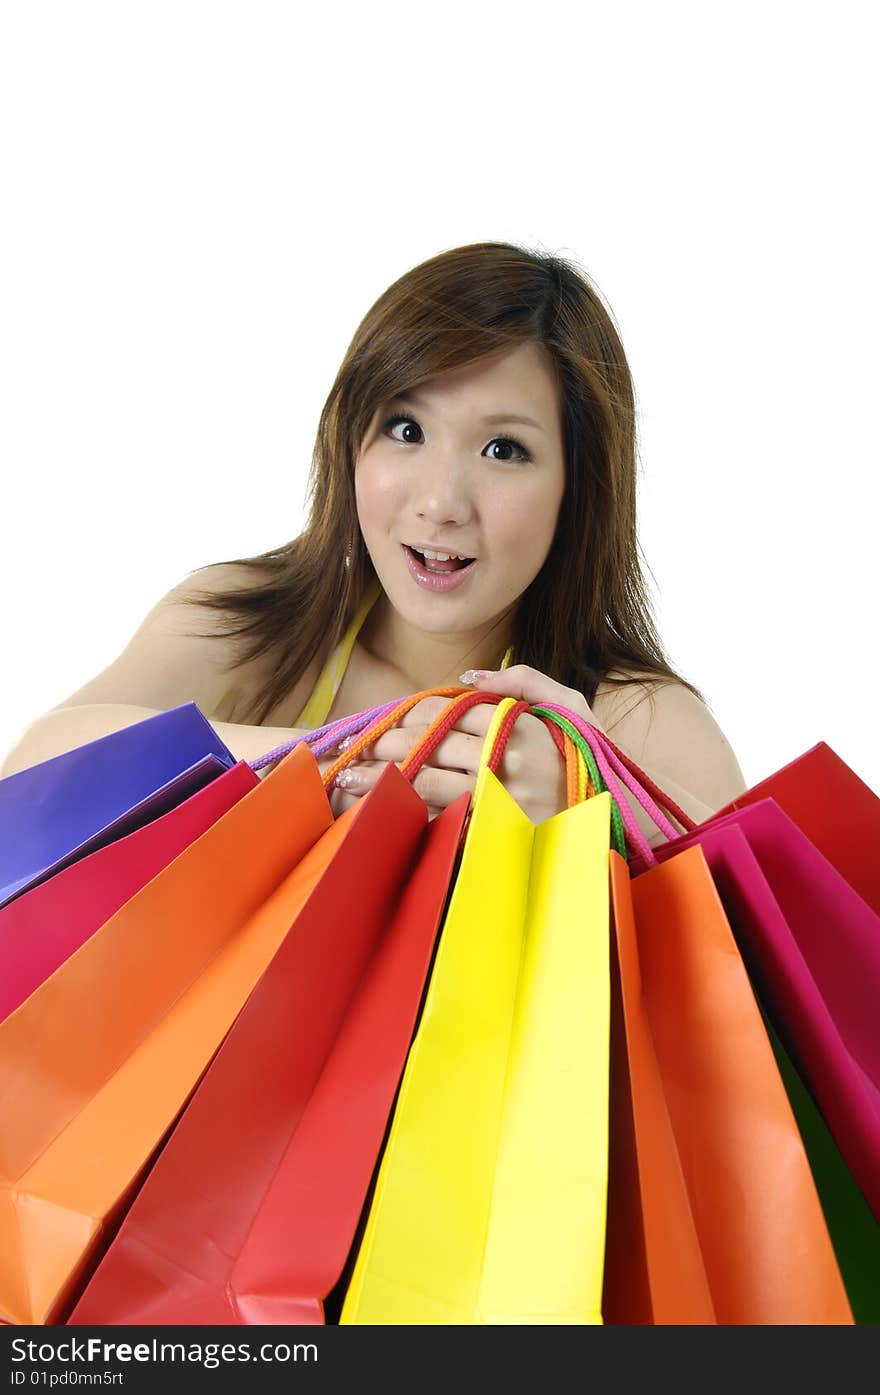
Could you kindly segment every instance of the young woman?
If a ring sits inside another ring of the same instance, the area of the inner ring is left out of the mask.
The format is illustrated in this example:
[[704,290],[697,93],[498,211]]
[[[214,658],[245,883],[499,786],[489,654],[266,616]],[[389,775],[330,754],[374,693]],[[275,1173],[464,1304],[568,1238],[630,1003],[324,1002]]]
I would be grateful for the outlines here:
[[[585,275],[565,259],[488,241],[447,251],[410,270],[383,293],[358,326],[321,413],[313,458],[308,523],[299,537],[259,556],[209,566],[172,589],[150,612],[122,654],[102,673],[29,726],[3,766],[4,775],[182,702],[194,700],[237,758],[253,759],[301,731],[424,688],[468,682],[498,694],[566,705],[606,732],[686,811],[700,821],[747,788],[736,758],[699,692],[669,666],[655,630],[638,558],[636,522],[636,422],[632,378],[614,322]],[[563,763],[542,721],[526,715],[515,727],[499,773],[509,791],[536,823],[565,807]],[[493,708],[483,704],[463,716],[413,783],[435,813],[472,786]],[[341,778],[332,800],[336,814],[369,791],[388,761],[400,762],[446,700],[424,699]],[[661,840],[638,807],[635,815],[655,842]]]

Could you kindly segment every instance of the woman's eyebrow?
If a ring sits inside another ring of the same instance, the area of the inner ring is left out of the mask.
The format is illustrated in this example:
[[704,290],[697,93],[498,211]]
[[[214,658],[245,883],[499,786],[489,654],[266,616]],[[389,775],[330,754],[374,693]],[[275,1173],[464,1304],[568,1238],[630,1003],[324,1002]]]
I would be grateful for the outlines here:
[[[540,431],[544,432],[544,427],[537,421],[530,417],[521,414],[501,412],[486,415],[481,420],[487,424],[499,424],[516,423],[531,426]],[[389,399],[389,403],[398,403],[402,405],[424,410],[426,404],[417,394],[411,393],[407,396],[399,396]]]

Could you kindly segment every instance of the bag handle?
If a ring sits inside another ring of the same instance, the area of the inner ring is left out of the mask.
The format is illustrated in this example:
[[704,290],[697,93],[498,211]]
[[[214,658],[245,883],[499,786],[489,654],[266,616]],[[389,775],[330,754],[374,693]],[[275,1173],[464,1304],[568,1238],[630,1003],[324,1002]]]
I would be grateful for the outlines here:
[[[527,701],[510,699],[511,705],[503,711],[486,763],[487,767],[494,775],[498,776],[503,757],[515,724],[520,715],[531,712],[531,706]],[[500,709],[502,703],[495,694]]]
[[[481,702],[492,701],[499,704],[499,696],[482,692],[467,692],[459,699],[454,699],[427,729],[421,742],[415,746],[401,766],[402,772],[410,779],[414,779],[419,770],[463,713]],[[583,758],[569,735],[556,724],[547,719],[543,719],[566,765],[566,795],[568,808],[586,798],[587,772]],[[513,727],[519,716],[532,710],[528,703],[522,701],[509,707],[500,722],[489,757],[485,759],[485,745],[483,755],[486,765],[497,775]],[[594,788],[590,778],[590,789]]]
[[[652,866],[657,865],[657,859],[622,794],[621,788],[603,749],[600,734],[589,724],[575,714],[555,704],[548,705],[545,712],[568,731],[579,747],[589,745],[611,789],[612,797],[612,824],[616,824],[615,813],[622,815],[625,831],[625,848],[622,839],[617,849],[627,859],[637,852],[646,864]],[[657,807],[652,798],[641,788],[633,775],[624,766],[621,771],[623,782],[659,829],[665,836],[675,838],[680,836]]]
[[[280,746],[249,763],[255,771],[278,760],[304,740],[316,756],[337,747],[341,741],[355,733],[356,741],[324,772],[324,784],[328,789],[339,773],[426,696],[448,696],[452,699],[412,750],[400,769],[411,780],[464,711],[481,702],[499,703],[497,695],[454,686],[425,690],[335,721]],[[552,732],[560,730],[564,746],[556,745],[566,760],[566,794],[568,806],[608,787],[597,767],[589,739],[605,749],[599,753],[606,756],[605,767],[615,766],[627,786],[666,836],[678,837],[678,832],[657,815],[650,794],[657,796],[687,829],[696,826],[611,740],[585,723],[589,737],[570,725],[568,717],[581,724],[576,715],[554,704],[530,707],[523,702],[518,713],[508,721],[499,752],[494,756],[492,768],[496,774],[515,720],[525,709],[542,719]],[[612,795],[612,822],[618,851],[626,858],[626,844],[634,845],[651,865],[656,861],[625,803]],[[576,748],[578,765],[576,794],[573,757],[564,744],[567,738]],[[621,802],[624,826],[620,826]],[[611,776],[615,791],[620,788]],[[515,700],[507,700],[508,710]]]
[[264,767],[280,760],[298,745],[304,743],[309,746],[316,758],[335,748],[344,739],[353,734],[358,734],[371,723],[398,705],[399,698],[392,701],[334,721],[312,731],[303,736],[295,737],[248,763],[251,769],[256,772]]
[[[568,763],[566,775],[568,808],[577,802],[580,785],[586,798],[587,772],[589,762],[590,782],[594,793],[605,792],[606,788],[596,767],[593,754],[585,740],[572,728],[573,735],[563,729],[563,736],[582,751],[579,759],[584,768],[584,776],[580,776],[579,767],[572,770]],[[498,721],[497,732],[490,759],[486,764],[496,773],[513,725],[523,710],[538,716],[550,727],[551,719],[537,708],[527,703],[514,703],[514,699],[506,699],[509,709]],[[623,819],[628,812],[636,848],[650,859],[653,855],[645,839],[640,839],[640,831],[624,801],[623,814],[612,792],[611,797],[611,821],[613,844],[622,857],[627,858],[627,827]],[[491,727],[486,740],[487,748],[492,732]],[[563,726],[559,720],[556,725]]]
[[622,765],[666,811],[673,818],[680,823],[687,832],[693,831],[700,825],[688,815],[672,800],[670,796],[660,789],[634,761],[623,752],[603,733],[598,733],[599,739],[607,749],[609,760],[619,769]]
[[463,713],[482,703],[498,703],[498,696],[480,691],[467,690],[460,693],[430,724],[401,765],[401,770],[410,781],[418,774],[425,762],[452,728]]
[[401,766],[402,772],[412,779],[462,714],[470,708],[483,703],[493,703],[496,708],[485,736],[477,770],[478,781],[484,769],[497,775],[511,733],[518,717],[532,708],[528,702],[481,691],[469,691],[454,701],[434,720]]
[[582,757],[569,736],[557,725],[542,718],[565,763],[566,777],[566,797],[567,807],[571,808],[585,798],[585,794],[580,791],[580,771],[585,768]]
[[[378,715],[373,717],[374,708],[366,720],[358,723],[360,730],[354,741],[326,770],[323,777],[325,788],[329,788],[339,773],[382,735],[398,723],[422,699],[433,696],[448,696],[452,699],[431,723],[401,764],[401,771],[411,782],[426,761],[465,710],[482,703],[498,704],[498,695],[455,686],[423,690],[378,710]],[[481,757],[496,773],[517,715],[530,710],[529,703],[519,702],[516,715],[510,717],[497,743],[490,747],[485,744]],[[341,723],[329,735],[328,740],[336,745],[341,737]]]
[[[248,764],[255,772],[279,760],[304,741],[317,757],[333,749],[350,736],[368,732],[374,741],[423,697],[435,695],[477,696],[470,690],[449,687],[426,690],[407,699],[392,701],[335,721],[273,749]],[[605,734],[588,724],[590,737],[602,751],[607,763],[620,775],[626,786],[665,835],[674,839],[680,835],[663,817],[657,818],[658,804],[687,831],[693,831],[698,825],[629,757]],[[588,781],[584,782],[583,773],[579,764],[578,801],[607,787],[592,761],[592,750],[581,742],[575,742],[579,760],[587,761]],[[544,719],[552,732],[559,728],[550,722],[557,717],[576,716],[556,704],[534,705],[532,713]],[[413,772],[413,776],[434,747],[432,745]],[[389,715],[392,719],[378,731],[379,722]],[[479,694],[480,700],[498,700],[490,694]],[[563,724],[561,728],[563,736],[573,737]],[[371,743],[358,744],[357,754]],[[333,777],[343,768],[344,764],[335,766]],[[567,787],[571,780],[567,756]],[[623,819],[627,820],[627,807],[624,802]],[[349,753],[345,764],[357,757]],[[567,797],[571,806],[571,791],[567,788]]]
[[[414,779],[425,762],[464,712],[477,705],[489,702],[504,707],[487,731],[480,762],[497,775],[514,723],[523,712],[532,712],[543,719],[553,734],[562,724],[556,714],[544,713],[523,701],[499,699],[499,695],[458,687],[425,690],[330,726],[327,745],[337,744],[345,727],[355,725],[361,728],[355,740],[324,773],[325,788],[331,787],[336,775],[393,726],[424,697],[451,696],[451,700],[432,722],[401,764],[400,770],[409,781]],[[562,729],[563,745],[560,753],[566,760],[567,807],[587,796],[587,785],[594,794],[606,788],[588,744],[572,739],[571,730]],[[618,803],[612,794],[612,827],[616,849],[626,859],[628,842]],[[640,834],[630,814],[636,847],[647,860],[653,858],[649,847]],[[565,739],[575,747],[575,756],[566,755]],[[623,810],[625,819],[628,811],[624,801]]]
[[[579,746],[557,722],[539,713],[529,703],[484,692],[470,692],[453,701],[435,720],[400,768],[411,780],[465,710],[485,701],[497,703],[495,717],[486,735],[478,769],[487,768],[497,775],[514,724],[524,712],[532,713],[544,721],[566,764],[566,800],[569,807],[605,789],[592,754],[586,745],[586,759]],[[625,833],[620,814],[612,795],[612,822],[615,826],[615,847],[626,858]]]
[[[463,690],[460,684],[456,686],[424,690],[408,696],[392,705],[382,714],[364,726],[351,745],[334,760],[324,773],[323,780],[325,788],[330,788],[337,775],[358,757],[363,751],[394,726],[420,701],[429,696],[444,696],[458,698],[459,702],[473,694]],[[440,717],[445,717],[453,703],[449,704]]]
[[593,778],[589,770],[585,759],[579,747],[564,733],[576,754],[578,771],[578,802],[595,796],[599,791],[594,783]]
[[540,710],[559,715],[566,721],[571,723],[593,746],[601,765],[600,752],[604,759],[604,763],[614,769],[663,834],[671,839],[681,835],[669,822],[662,812],[663,808],[688,831],[693,831],[698,825],[627,756],[617,748],[609,738],[581,718],[556,704],[547,704]]
[[597,791],[580,748],[574,743],[568,733],[562,730],[560,726],[547,718],[541,717],[565,761],[566,771],[566,791],[567,807],[571,808],[595,795]]

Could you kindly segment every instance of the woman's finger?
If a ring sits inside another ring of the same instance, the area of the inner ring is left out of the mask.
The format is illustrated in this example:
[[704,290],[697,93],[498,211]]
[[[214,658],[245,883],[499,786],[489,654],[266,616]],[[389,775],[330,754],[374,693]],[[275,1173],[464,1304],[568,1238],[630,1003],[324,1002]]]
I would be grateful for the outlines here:
[[463,793],[473,794],[476,776],[453,770],[441,770],[431,766],[424,766],[412,782],[413,787],[429,807],[444,809]]
[[[478,766],[484,738],[477,735],[471,735],[452,729],[432,751],[425,763],[447,769],[475,772]],[[407,730],[395,728],[384,734],[371,746],[362,751],[357,759],[361,762],[378,761],[402,764],[423,740],[427,727],[420,730],[415,728]]]
[[[461,771],[441,769],[426,765],[416,776],[412,782],[414,788],[427,804],[443,809],[463,792],[473,792],[476,776]],[[338,774],[334,783],[335,789],[355,798],[361,798],[374,787],[389,763],[383,760],[370,763],[356,762]]]
[[333,782],[333,788],[344,791],[348,794],[361,797],[374,787],[380,776],[387,767],[388,762],[364,762],[358,761],[347,767],[338,773]]
[[[450,699],[424,698],[410,710],[398,725],[406,730],[414,726],[425,728],[429,725],[448,708]],[[484,736],[488,730],[495,709],[493,704],[484,703],[473,707],[459,715],[455,723],[455,729],[470,735]]]
[[561,684],[540,671],[529,666],[520,664],[495,672],[469,670],[467,674],[475,689],[525,701],[532,705],[553,703],[567,708],[594,725],[598,725],[583,694]]

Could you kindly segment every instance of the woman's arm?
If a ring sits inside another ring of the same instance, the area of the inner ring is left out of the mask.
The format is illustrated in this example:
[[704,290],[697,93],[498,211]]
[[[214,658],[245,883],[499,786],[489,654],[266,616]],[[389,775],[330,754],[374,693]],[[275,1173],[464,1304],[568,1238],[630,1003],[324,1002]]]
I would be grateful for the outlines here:
[[[121,703],[92,703],[53,709],[29,725],[16,745],[9,751],[0,770],[1,778],[102,737],[112,732],[154,716],[164,709]],[[253,761],[276,747],[306,733],[298,729],[248,725],[211,721],[211,726],[237,760]],[[273,767],[267,767],[257,773],[262,777]]]
[[[0,773],[3,777],[191,700],[195,703],[236,759],[251,761],[302,733],[290,728],[256,726],[213,720],[230,686],[233,655],[229,639],[219,630],[217,613],[190,603],[185,595],[194,583],[189,576],[156,603],[117,658],[87,683],[27,726],[6,755]],[[220,592],[246,583],[246,570],[228,563],[207,568],[198,575],[198,586]]]

